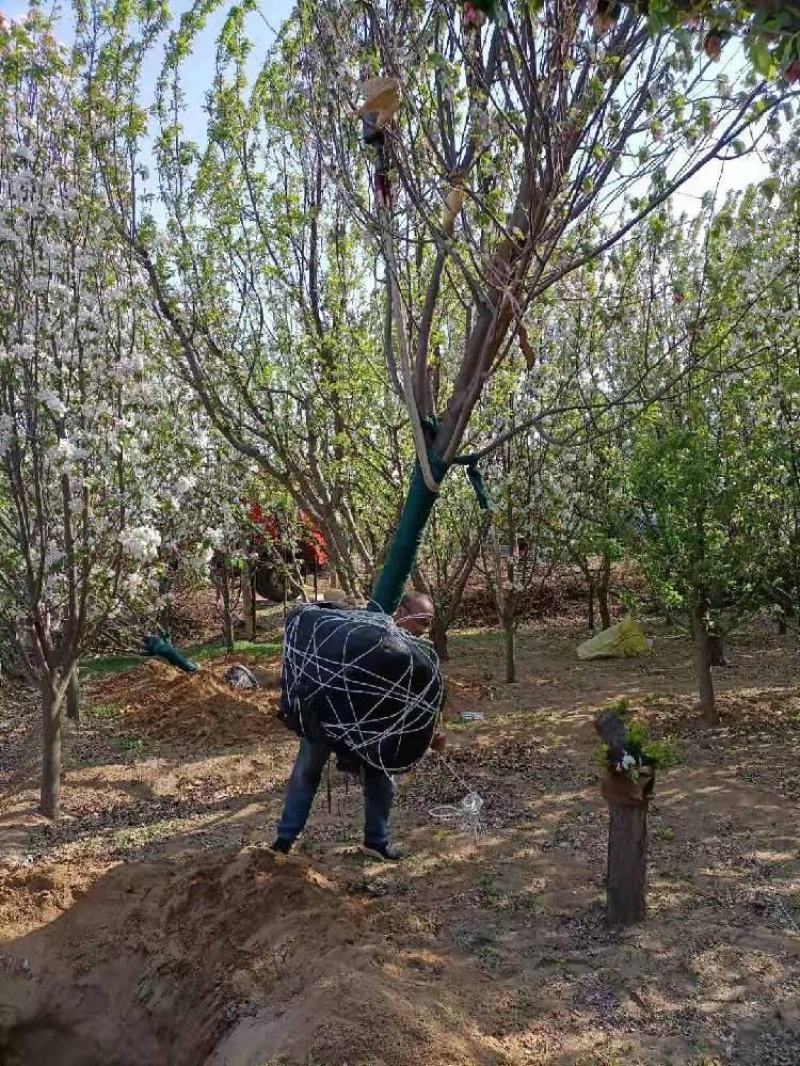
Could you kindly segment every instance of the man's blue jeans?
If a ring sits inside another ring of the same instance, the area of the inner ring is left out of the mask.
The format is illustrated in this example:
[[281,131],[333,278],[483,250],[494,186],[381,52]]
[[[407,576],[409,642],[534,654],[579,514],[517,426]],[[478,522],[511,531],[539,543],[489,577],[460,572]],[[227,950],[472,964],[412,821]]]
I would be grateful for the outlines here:
[[[322,772],[332,750],[323,742],[301,738],[298,754],[288,783],[283,813],[276,832],[279,838],[294,841],[306,824],[321,778]],[[365,813],[364,843],[370,846],[383,846],[389,843],[389,819],[396,788],[394,779],[380,770],[364,765],[361,769],[361,779],[364,793]]]

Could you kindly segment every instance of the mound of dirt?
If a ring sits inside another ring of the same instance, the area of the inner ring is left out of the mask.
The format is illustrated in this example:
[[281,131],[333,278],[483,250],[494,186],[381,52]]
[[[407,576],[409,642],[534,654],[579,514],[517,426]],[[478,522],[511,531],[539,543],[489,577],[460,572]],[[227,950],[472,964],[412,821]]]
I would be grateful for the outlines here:
[[[60,1042],[59,1061],[101,1066],[228,1066],[276,1062],[407,1064],[428,1061],[460,1063],[459,1032],[470,1024],[453,1006],[438,1001],[438,982],[402,972],[385,927],[374,928],[369,904],[300,860],[277,858],[269,851],[246,849],[147,864],[114,866],[64,913],[6,948],[4,1012],[0,1013],[0,1061],[29,1066],[53,1066],[52,1049]],[[36,896],[39,890],[19,871],[0,884],[0,901],[11,894]],[[376,1043],[376,1028],[392,1036],[388,1047]],[[58,872],[50,870],[48,880],[59,885]]]
[[40,867],[0,871],[0,939],[22,929],[33,928],[42,923],[54,920],[73,905],[76,899],[83,895],[92,881],[108,868],[110,863],[92,866],[86,863],[79,876],[75,871],[55,865],[48,868]]
[[262,687],[256,690],[236,690],[222,680],[222,675],[235,660],[226,658],[200,668],[196,673],[187,674],[157,660],[101,681],[92,688],[93,702],[120,709],[118,725],[125,732],[175,744],[209,741],[217,747],[239,746],[263,739],[265,732],[277,725],[279,672],[275,667],[266,671],[254,668]]

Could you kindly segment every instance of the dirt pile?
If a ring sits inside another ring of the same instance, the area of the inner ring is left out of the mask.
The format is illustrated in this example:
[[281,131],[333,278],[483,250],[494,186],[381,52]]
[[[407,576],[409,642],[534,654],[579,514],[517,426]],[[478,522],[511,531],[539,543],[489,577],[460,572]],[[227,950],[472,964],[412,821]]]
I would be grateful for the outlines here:
[[[85,892],[60,885],[58,871],[47,873],[56,893],[20,872],[6,876],[0,888],[0,904],[14,894],[42,904],[42,919],[51,921],[6,947],[3,969],[4,1010],[0,1018],[0,1063],[51,1066],[53,1049],[59,1046],[59,1061],[82,1066],[201,1066],[229,1066],[278,1061],[323,1063],[327,1066],[356,1062],[409,1064],[427,1060],[424,1051],[452,1047],[452,1056],[435,1059],[460,1064],[458,1030],[469,1026],[465,1017],[433,996],[438,984],[415,968],[412,978],[398,966],[398,952],[388,945],[387,927],[376,928],[370,904],[300,860],[276,858],[270,851],[246,849],[147,864],[113,866]],[[391,1046],[383,1049],[376,1042],[376,1027],[392,1035]],[[70,903],[69,909],[53,918],[54,910]]]
[[88,888],[111,864],[107,863],[92,866],[88,864],[80,872],[57,866],[10,869],[0,869],[0,939],[54,920],[72,906],[78,898],[85,894]]
[[208,740],[218,747],[238,746],[263,739],[266,732],[278,726],[276,717],[279,699],[278,685],[279,675],[276,667],[256,669],[262,687],[256,690],[236,690],[222,680],[222,676],[234,660],[225,658],[200,668],[195,674],[185,674],[160,661],[153,661],[97,683],[92,690],[93,703],[119,709],[119,725],[124,731],[162,741],[192,744]]

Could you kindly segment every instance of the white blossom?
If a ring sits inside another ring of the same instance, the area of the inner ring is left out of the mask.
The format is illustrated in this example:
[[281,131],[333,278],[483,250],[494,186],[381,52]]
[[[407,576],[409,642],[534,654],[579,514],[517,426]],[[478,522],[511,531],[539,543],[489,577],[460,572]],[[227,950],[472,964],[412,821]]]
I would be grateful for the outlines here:
[[195,487],[197,479],[194,476],[180,475],[176,481],[174,486],[174,490],[177,497],[181,497],[190,491]]
[[157,556],[161,541],[161,534],[154,526],[141,526],[129,527],[120,534],[120,543],[124,551],[135,559],[144,562],[152,562]]
[[124,582],[124,591],[131,597],[135,597],[141,594],[145,586],[144,576],[138,572],[133,572],[126,575]]
[[56,392],[49,388],[42,388],[38,394],[38,398],[51,413],[58,417],[63,417],[66,412],[66,406]]
[[207,528],[204,533],[204,538],[213,548],[218,550],[222,548],[225,540],[224,531],[220,528]]
[[76,453],[77,449],[71,440],[67,438],[60,438],[54,450],[54,458],[57,463],[64,463],[76,458]]

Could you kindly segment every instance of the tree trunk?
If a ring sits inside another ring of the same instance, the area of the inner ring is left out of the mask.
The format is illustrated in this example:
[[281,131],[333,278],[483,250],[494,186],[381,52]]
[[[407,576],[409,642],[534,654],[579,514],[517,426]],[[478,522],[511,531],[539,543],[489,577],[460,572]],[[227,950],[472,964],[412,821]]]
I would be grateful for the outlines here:
[[788,616],[786,611],[782,609],[778,617],[778,635],[786,635],[788,631]]
[[716,633],[709,633],[709,649],[711,666],[727,666],[728,664],[725,658],[724,649],[724,638],[722,634]]
[[166,634],[169,639],[171,632],[171,605],[169,601],[165,600],[158,611],[156,622],[157,631]]
[[244,618],[244,638],[249,641],[255,640],[256,624],[255,601],[252,570],[249,564],[245,564],[242,573],[242,599]]
[[587,619],[589,632],[593,634],[595,630],[595,591],[593,581],[588,580],[587,584],[588,590],[588,605]]
[[601,626],[603,630],[608,629],[612,624],[612,620],[609,602],[610,568],[610,558],[604,555],[600,578],[597,588],[598,607],[600,612]]
[[166,570],[159,582],[159,597],[161,601],[158,611],[156,621],[157,630],[165,634],[169,637],[171,633],[172,607],[172,598],[171,594],[172,576],[168,560]]
[[41,694],[41,705],[43,720],[42,776],[41,780],[40,811],[44,816],[56,820],[60,812],[61,771],[61,734],[62,720],[61,715],[63,700],[57,700],[51,686],[42,687]]
[[695,606],[692,621],[697,653],[698,676],[700,707],[701,713],[708,722],[715,724],[719,722],[719,714],[716,704],[712,673],[712,664],[711,649],[708,629],[707,610],[706,604],[701,601]]
[[513,610],[507,610],[505,613],[504,622],[506,673],[505,679],[507,683],[514,683],[516,679],[515,646],[515,631]]
[[435,650],[440,660],[447,661],[449,657],[448,636],[447,625],[438,610],[434,615],[431,630],[431,639]]
[[222,604],[223,626],[223,636],[227,652],[232,653],[235,649],[233,619],[231,609],[230,582],[230,573],[227,560],[223,560],[220,570],[220,588]]
[[609,830],[607,864],[607,916],[609,924],[626,926],[644,920],[646,908],[647,844],[647,803],[624,805],[609,801]]
[[459,561],[452,578],[446,582],[438,598],[417,564],[412,567],[412,581],[416,590],[429,596],[436,606],[431,631],[431,638],[437,653],[442,661],[449,659],[448,632],[459,612],[469,578],[473,571],[483,543],[489,523],[490,512],[485,510],[474,535]]
[[71,673],[66,695],[66,709],[67,717],[76,723],[80,722],[80,691],[77,665]]
[[[377,611],[393,614],[397,607],[405,585],[413,568],[423,533],[437,498],[437,494],[429,490],[424,482],[420,468],[417,463],[399,522],[368,604],[368,610]],[[434,471],[435,476],[444,476],[445,470]]]
[[515,568],[513,558],[513,547],[516,542],[516,536],[511,505],[509,508],[509,557],[507,563],[507,576],[508,590],[505,597],[502,620],[505,634],[506,670],[506,683],[514,683],[516,679],[515,646],[515,621],[516,609]]

